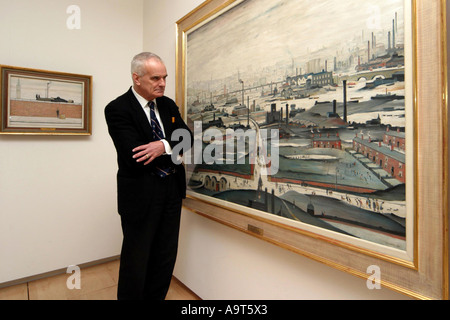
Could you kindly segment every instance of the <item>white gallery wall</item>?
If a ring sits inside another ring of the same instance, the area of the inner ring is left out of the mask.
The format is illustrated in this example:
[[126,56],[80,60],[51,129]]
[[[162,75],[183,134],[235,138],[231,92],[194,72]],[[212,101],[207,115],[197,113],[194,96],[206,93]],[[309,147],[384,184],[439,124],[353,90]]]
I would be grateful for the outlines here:
[[[93,75],[93,135],[86,137],[46,136],[0,136],[0,284],[35,275],[114,256],[120,255],[121,237],[120,221],[116,208],[116,189],[115,174],[117,169],[115,152],[107,131],[103,110],[107,103],[127,90],[131,84],[129,68],[129,62],[134,54],[142,50],[143,30],[142,0],[72,0],[0,0],[0,64],[54,71]],[[81,29],[69,30],[66,23],[71,16],[66,9],[73,4],[80,6]]]

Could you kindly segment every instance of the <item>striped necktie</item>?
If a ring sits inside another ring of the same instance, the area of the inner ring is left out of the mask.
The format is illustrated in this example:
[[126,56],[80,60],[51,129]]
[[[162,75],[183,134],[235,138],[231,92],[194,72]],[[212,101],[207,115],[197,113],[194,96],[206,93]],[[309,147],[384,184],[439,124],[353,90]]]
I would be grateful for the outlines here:
[[[156,141],[160,140],[165,139],[165,137],[160,124],[156,116],[155,109],[155,103],[151,100],[148,105],[149,105],[150,109],[150,120],[153,131],[153,139]],[[155,174],[161,177],[165,177],[169,175],[170,173],[170,169],[168,168],[164,168],[156,167],[156,171]]]
[[149,101],[150,112],[150,116],[151,124],[153,131],[153,138],[155,141],[165,139],[165,137],[160,124],[156,116],[155,109],[155,105],[153,101],[151,101],[150,103]]

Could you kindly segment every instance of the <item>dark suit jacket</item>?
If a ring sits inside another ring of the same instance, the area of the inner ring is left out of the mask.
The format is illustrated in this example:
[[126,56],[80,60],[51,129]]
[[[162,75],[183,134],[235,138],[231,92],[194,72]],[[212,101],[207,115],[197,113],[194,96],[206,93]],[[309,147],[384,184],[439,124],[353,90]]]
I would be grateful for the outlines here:
[[[175,174],[178,184],[178,190],[173,191],[179,193],[180,197],[184,198],[186,194],[186,181],[184,165],[174,165],[169,155],[163,155],[154,160],[148,165],[144,166],[144,162],[138,163],[131,157],[135,154],[132,151],[135,147],[146,144],[153,140],[151,127],[144,111],[130,88],[126,93],[109,103],[104,110],[109,133],[117,150],[118,169],[117,176],[118,208],[119,214],[138,217],[146,213],[153,197],[157,196],[158,188],[156,184],[164,182],[154,175],[155,166],[165,167],[169,165],[177,167]],[[177,129],[187,129],[192,142],[193,140],[192,133],[184,122],[174,101],[165,96],[156,99],[157,105],[165,131],[166,139],[172,148],[179,142],[171,140],[172,132]]]

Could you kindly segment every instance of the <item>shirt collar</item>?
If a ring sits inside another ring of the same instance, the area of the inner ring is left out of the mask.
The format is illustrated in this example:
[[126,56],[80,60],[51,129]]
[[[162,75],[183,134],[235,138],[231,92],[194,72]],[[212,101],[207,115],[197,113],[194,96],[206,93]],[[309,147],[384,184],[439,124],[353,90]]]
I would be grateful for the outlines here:
[[[138,101],[142,108],[145,108],[149,102],[135,91],[134,87],[132,86],[131,88],[133,93]],[[153,100],[153,101],[155,104],[156,107],[156,100]]]

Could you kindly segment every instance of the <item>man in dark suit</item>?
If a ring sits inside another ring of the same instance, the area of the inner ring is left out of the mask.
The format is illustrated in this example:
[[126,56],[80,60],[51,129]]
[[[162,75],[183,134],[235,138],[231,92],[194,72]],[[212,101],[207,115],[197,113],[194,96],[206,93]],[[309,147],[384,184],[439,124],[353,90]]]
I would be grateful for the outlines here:
[[176,258],[181,208],[186,192],[186,181],[184,166],[173,162],[171,153],[178,141],[171,141],[172,132],[182,128],[192,142],[192,133],[184,122],[174,101],[164,95],[167,73],[164,63],[159,57],[151,53],[141,53],[133,58],[131,65],[133,85],[126,93],[109,103],[104,110],[110,136],[116,148],[118,165],[117,179],[118,211],[121,217],[123,240],[120,263],[118,293],[118,300],[140,299],[164,300],[169,287]]

